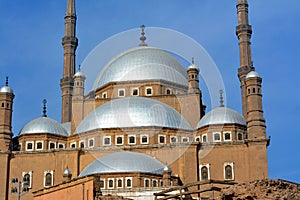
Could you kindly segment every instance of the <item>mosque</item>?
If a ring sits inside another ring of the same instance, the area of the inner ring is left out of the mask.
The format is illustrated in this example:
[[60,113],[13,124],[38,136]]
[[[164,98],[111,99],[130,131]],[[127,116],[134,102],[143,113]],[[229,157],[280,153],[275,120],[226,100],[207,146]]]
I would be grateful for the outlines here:
[[[0,90],[0,161],[2,170],[0,172],[0,199],[17,199],[17,192],[22,193],[22,200],[82,199],[83,200],[108,198],[113,199],[175,199],[177,188],[191,184],[190,190],[179,189],[180,199],[213,199],[218,187],[268,177],[267,147],[270,140],[266,135],[266,127],[262,105],[262,79],[256,71],[252,62],[250,41],[252,29],[248,22],[248,0],[238,0],[236,5],[238,17],[236,33],[239,42],[240,58],[240,66],[238,70],[242,101],[242,114],[224,106],[220,90],[220,106],[207,112],[202,97],[202,91],[199,85],[199,68],[193,62],[186,68],[170,53],[147,44],[143,25],[139,45],[116,56],[104,66],[97,78],[93,91],[84,92],[86,76],[82,70],[75,71],[75,54],[78,43],[76,35],[76,21],[75,0],[68,0],[65,21],[65,34],[62,40],[64,51],[63,73],[60,83],[62,94],[62,108],[61,123],[46,116],[46,101],[44,101],[43,115],[27,123],[20,131],[17,137],[12,138],[12,113],[15,94],[7,82]],[[216,187],[210,187],[213,182]]]

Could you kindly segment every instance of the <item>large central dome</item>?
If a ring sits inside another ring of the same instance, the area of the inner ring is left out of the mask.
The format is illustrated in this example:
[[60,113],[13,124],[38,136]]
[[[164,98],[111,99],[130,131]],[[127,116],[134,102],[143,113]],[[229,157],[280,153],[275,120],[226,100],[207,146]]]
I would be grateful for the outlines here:
[[172,128],[188,130],[192,130],[192,128],[188,122],[176,110],[169,106],[159,101],[148,98],[140,97],[124,97],[126,98],[115,99],[106,103],[92,111],[78,126],[75,133],[81,133],[93,130],[104,128],[117,128],[140,127],[151,126]]
[[144,46],[141,46],[131,49],[120,54],[111,60],[103,69],[98,76],[96,80],[94,86],[94,90],[110,82],[130,81],[135,80],[139,81],[146,80],[164,80],[181,85],[186,86],[188,85],[187,74],[184,68],[173,56],[166,52],[160,49],[152,47]]

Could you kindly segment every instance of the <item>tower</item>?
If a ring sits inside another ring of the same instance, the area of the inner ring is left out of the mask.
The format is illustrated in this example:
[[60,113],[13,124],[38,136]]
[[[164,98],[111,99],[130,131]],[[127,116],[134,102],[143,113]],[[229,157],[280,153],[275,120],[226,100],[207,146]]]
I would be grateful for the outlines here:
[[8,85],[8,77],[6,77],[6,85],[1,88],[0,91],[0,141],[0,151],[9,151],[11,148],[11,139],[13,134],[12,131],[12,112],[13,102],[14,96],[13,91]]
[[199,84],[199,69],[194,63],[194,58],[192,58],[192,64],[188,67],[187,71],[188,75],[188,93],[200,93]]
[[76,21],[75,0],[68,0],[67,9],[65,17],[64,16],[65,22],[65,35],[62,40],[62,44],[64,49],[64,59],[63,76],[60,81],[60,85],[62,92],[62,123],[69,122],[71,121],[72,111],[72,98],[74,81],[73,77],[75,72],[75,55],[76,49],[78,45],[78,40],[76,37]]
[[251,43],[250,41],[252,33],[252,29],[251,25],[248,24],[248,4],[247,0],[238,0],[236,7],[237,8],[238,20],[238,24],[236,27],[236,34],[238,38],[239,42],[240,62],[240,66],[238,70],[238,75],[240,82],[241,91],[242,99],[242,110],[244,118],[247,119],[247,108],[246,91],[245,78],[248,73],[255,70],[253,66],[251,51]]
[[258,74],[258,73],[254,71],[250,71],[246,76],[246,89],[247,93],[246,97],[247,101],[247,129],[248,137],[249,139],[258,138],[265,138],[266,136],[266,127],[265,120],[263,115],[262,98],[262,92],[261,87],[262,79]]

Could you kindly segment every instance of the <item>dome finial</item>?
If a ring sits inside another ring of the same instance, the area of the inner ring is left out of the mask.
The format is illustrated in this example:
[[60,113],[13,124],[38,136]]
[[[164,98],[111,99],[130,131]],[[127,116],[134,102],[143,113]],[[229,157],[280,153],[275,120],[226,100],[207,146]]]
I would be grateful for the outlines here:
[[8,76],[6,76],[6,81],[5,85],[8,86]]
[[42,101],[43,105],[43,113],[42,117],[47,117],[46,111],[47,113],[46,106],[47,100],[45,99]]
[[224,107],[223,94],[223,90],[221,90],[219,91],[220,97],[220,107]]
[[81,71],[81,65],[79,63],[78,70],[79,71]]
[[140,26],[141,30],[141,38],[140,36],[141,44],[140,42],[139,46],[147,46],[147,44],[145,42],[146,39],[144,29],[145,31],[145,25],[142,25]]
[[192,64],[194,64],[194,57],[192,57]]

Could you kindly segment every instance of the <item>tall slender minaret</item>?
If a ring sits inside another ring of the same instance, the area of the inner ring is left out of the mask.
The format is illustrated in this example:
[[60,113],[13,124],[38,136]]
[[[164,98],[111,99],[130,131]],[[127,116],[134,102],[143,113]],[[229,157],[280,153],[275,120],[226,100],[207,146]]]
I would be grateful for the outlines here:
[[65,20],[65,35],[62,40],[62,44],[64,49],[64,63],[63,76],[60,81],[60,85],[62,92],[62,123],[69,122],[71,121],[72,111],[72,97],[74,81],[73,79],[75,72],[75,55],[76,49],[78,45],[78,40],[76,37],[76,21],[75,0],[68,0],[66,14],[64,18]]
[[0,90],[0,151],[10,151],[11,149],[11,139],[13,134],[12,131],[12,112],[14,95],[13,91],[8,85],[8,78],[6,78],[6,82],[5,86],[1,87]]
[[238,70],[238,77],[239,77],[242,96],[242,110],[244,118],[247,119],[247,108],[246,91],[245,78],[246,76],[249,72],[254,70],[252,59],[251,48],[251,43],[250,41],[252,33],[252,29],[251,25],[248,24],[248,4],[247,0],[238,0],[236,7],[237,8],[238,20],[238,26],[236,26],[236,34],[238,38],[239,42],[240,60],[240,66]]

